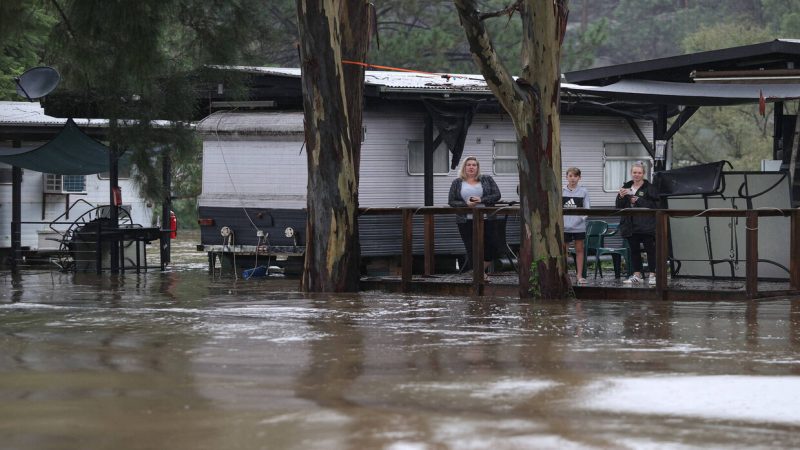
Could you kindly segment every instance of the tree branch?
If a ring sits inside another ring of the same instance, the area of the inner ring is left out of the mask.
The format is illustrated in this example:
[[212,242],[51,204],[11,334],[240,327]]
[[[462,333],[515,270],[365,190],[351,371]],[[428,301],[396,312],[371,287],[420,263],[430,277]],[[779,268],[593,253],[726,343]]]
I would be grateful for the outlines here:
[[59,4],[57,0],[50,0],[58,12],[61,17],[64,24],[71,39],[75,39],[75,35],[73,31],[69,21],[65,13]]
[[516,0],[514,3],[501,10],[496,11],[488,13],[479,14],[479,20],[482,21],[491,18],[499,17],[505,15],[507,15],[510,19],[513,15],[515,11],[520,11],[522,0]]
[[485,81],[503,107],[510,112],[517,107],[515,100],[521,97],[517,93],[517,87],[511,75],[499,59],[487,30],[480,18],[475,0],[454,0],[474,61],[478,67]]

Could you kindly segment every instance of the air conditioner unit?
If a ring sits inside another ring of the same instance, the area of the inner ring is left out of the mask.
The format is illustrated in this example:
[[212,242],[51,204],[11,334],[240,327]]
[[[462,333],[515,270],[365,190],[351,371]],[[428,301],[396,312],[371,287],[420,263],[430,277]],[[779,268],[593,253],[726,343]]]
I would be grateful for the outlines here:
[[86,177],[83,175],[71,175],[49,174],[44,174],[43,181],[43,192],[46,193],[61,194],[82,193],[86,193]]

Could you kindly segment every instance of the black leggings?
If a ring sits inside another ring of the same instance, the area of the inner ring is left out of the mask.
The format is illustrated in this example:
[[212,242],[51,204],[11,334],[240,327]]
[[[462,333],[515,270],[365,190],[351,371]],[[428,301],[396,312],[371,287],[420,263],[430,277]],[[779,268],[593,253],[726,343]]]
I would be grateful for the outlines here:
[[632,272],[642,272],[643,268],[640,245],[643,245],[647,255],[648,269],[649,272],[656,272],[655,243],[655,236],[650,234],[643,234],[635,233],[627,238],[630,247],[631,257]]
[[[494,258],[494,254],[495,240],[494,235],[495,225],[494,220],[484,220],[484,262],[491,262]],[[472,262],[472,248],[473,226],[473,221],[469,219],[464,223],[458,223],[458,229],[465,247],[467,256],[469,261]]]

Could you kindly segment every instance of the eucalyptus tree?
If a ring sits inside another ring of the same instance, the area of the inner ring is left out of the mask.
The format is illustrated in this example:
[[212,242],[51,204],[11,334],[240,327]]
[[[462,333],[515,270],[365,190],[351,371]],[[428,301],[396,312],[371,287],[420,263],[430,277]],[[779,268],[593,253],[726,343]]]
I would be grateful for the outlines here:
[[360,247],[358,237],[358,195],[360,150],[361,146],[364,69],[358,65],[345,65],[342,60],[365,61],[370,25],[370,10],[368,0],[333,0],[322,2],[311,0],[297,0],[297,7],[308,171],[306,249],[302,286],[304,290],[318,292],[350,292],[358,290],[360,275]]
[[[560,52],[566,30],[568,11],[566,0],[518,0],[502,12],[480,14],[476,0],[454,0],[475,62],[493,93],[512,119],[517,134],[521,205],[520,292],[521,297],[564,298],[570,293],[563,242],[563,227],[561,197],[560,100]],[[497,53],[484,21],[495,17],[519,13],[522,34],[521,71],[516,81]]]

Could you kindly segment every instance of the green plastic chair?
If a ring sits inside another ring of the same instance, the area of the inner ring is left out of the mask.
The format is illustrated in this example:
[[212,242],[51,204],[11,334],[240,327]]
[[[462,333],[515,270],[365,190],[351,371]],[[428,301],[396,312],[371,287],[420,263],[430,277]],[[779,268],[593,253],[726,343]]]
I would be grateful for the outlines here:
[[598,274],[602,277],[602,268],[600,262],[600,257],[604,255],[611,255],[614,267],[615,277],[620,279],[621,273],[621,261],[624,257],[626,264],[626,270],[630,272],[630,251],[627,247],[619,248],[612,248],[604,246],[605,237],[616,235],[617,229],[609,233],[609,226],[607,222],[603,221],[587,221],[585,247],[585,256],[582,277],[586,277],[588,262],[590,256],[594,256],[595,268],[595,279]]

